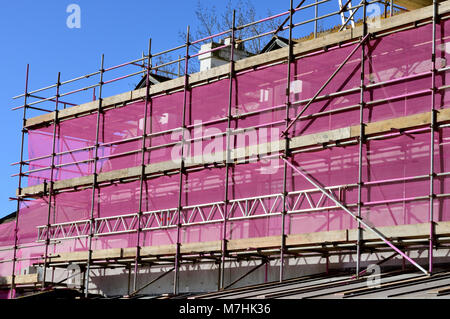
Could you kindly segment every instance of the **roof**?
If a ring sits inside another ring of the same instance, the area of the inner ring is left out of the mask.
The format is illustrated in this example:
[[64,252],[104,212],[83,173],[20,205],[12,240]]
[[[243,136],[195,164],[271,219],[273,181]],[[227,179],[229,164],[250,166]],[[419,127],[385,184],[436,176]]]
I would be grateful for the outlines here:
[[264,53],[268,52],[284,47],[288,46],[289,42],[289,40],[285,38],[278,36],[273,36],[270,41],[261,49],[260,53]]
[[12,212],[14,213],[11,213],[5,216],[0,218],[0,224],[2,224],[10,222],[14,220],[15,220],[16,216],[16,212]]
[[[150,84],[152,85],[170,80],[172,79],[170,78],[162,75],[156,74],[149,74],[149,76]],[[136,86],[135,90],[146,87],[146,78],[144,75]]]
[[271,299],[392,299],[406,298],[411,299],[422,299],[435,298],[450,299],[450,271],[442,270],[435,273],[431,276],[427,276],[420,272],[397,270],[381,273],[379,285],[369,285],[370,278],[368,275],[356,279],[351,273],[343,274],[336,274],[332,275],[320,274],[297,278],[285,281],[227,290],[189,297],[193,299]]

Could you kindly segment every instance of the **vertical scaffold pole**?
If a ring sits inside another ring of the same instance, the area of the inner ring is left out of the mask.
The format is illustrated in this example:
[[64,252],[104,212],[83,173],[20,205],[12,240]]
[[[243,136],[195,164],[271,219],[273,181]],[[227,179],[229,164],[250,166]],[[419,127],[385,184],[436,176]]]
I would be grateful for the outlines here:
[[[48,205],[47,228],[45,244],[45,249],[43,271],[42,286],[45,290],[45,282],[47,270],[48,258],[48,250],[50,242],[51,222],[52,202],[54,199],[54,193],[53,189],[54,185],[54,172],[55,168],[56,144],[56,138],[59,125],[58,116],[59,110],[58,110],[60,87],[60,71],[58,74],[56,88],[55,106],[53,126],[52,147],[51,159],[50,174],[49,186],[48,195]],[[53,209],[56,210],[55,206]]]
[[95,208],[96,190],[99,190],[97,185],[98,179],[97,169],[98,155],[99,143],[100,127],[100,123],[102,111],[102,102],[103,100],[102,95],[104,68],[104,56],[102,53],[101,62],[100,77],[98,99],[97,117],[96,126],[96,131],[94,152],[93,171],[93,176],[92,195],[91,200],[90,223],[90,230],[88,242],[88,256],[86,269],[85,290],[85,297],[88,298],[89,294],[89,290],[90,268],[92,260],[92,242],[94,235],[95,220],[94,215]]
[[429,221],[430,225],[429,246],[429,254],[428,258],[429,268],[428,272],[431,274],[433,270],[433,258],[434,236],[434,196],[435,198],[434,189],[435,168],[434,165],[434,155],[435,141],[434,141],[436,129],[436,107],[435,103],[436,81],[435,82],[436,74],[436,23],[438,18],[437,11],[437,1],[433,0],[433,4],[432,43],[432,53],[431,57],[432,71],[431,102],[431,119],[430,136],[431,134],[430,143],[430,178],[429,180],[430,184],[429,207]]
[[[286,162],[284,162],[283,167],[283,203],[281,229],[280,265],[279,270],[279,281],[282,282],[284,277],[284,269],[286,246],[286,237],[285,230],[287,210],[287,197],[288,193],[287,188],[287,171],[288,167]],[[293,22],[292,20],[294,11],[293,6],[293,0],[290,0],[289,30],[289,36],[287,70],[286,96],[285,117],[285,128],[287,128],[290,122],[289,114],[289,110],[291,106],[290,96],[291,80],[291,65],[293,58],[292,53],[292,34]],[[290,149],[289,144],[290,137],[287,133],[284,138],[285,142],[285,157],[287,158],[291,155],[289,149]]]
[[235,43],[235,10],[233,10],[232,21],[230,48],[230,59],[229,82],[229,95],[227,117],[226,147],[225,169],[224,211],[222,233],[222,247],[219,282],[219,290],[225,288],[225,266],[227,250],[227,239],[226,235],[227,231],[227,223],[229,199],[229,172],[231,160],[230,155],[230,151],[231,138],[230,134],[231,128],[231,122],[233,118],[232,112],[233,102],[233,81],[235,78],[234,59]]
[[[357,244],[356,248],[357,252],[356,261],[356,278],[358,278],[360,273],[361,252],[362,240],[362,229],[360,221],[362,213],[362,200],[363,174],[362,170],[363,160],[363,154],[365,142],[365,134],[364,111],[365,104],[364,99],[364,94],[365,84],[364,80],[365,70],[365,43],[361,43],[361,55],[360,78],[360,103],[359,107],[360,113],[360,122],[359,126],[360,130],[359,142],[358,165],[358,198],[357,213],[358,219]],[[362,39],[367,35],[366,6],[366,2],[367,1],[363,0],[363,32]]]
[[[137,223],[136,255],[135,258],[134,272],[133,283],[133,291],[137,290],[138,265],[140,261],[140,252],[141,248],[140,244],[140,240],[142,229],[143,201],[143,191],[145,179],[145,169],[146,139],[147,131],[148,107],[149,103],[151,103],[150,98],[150,83],[149,79],[151,67],[152,60],[151,53],[151,38],[148,45],[148,52],[146,74],[146,90],[145,105],[143,125],[142,143],[141,156],[141,170],[139,194],[139,205]],[[151,126],[151,120],[149,125]],[[151,132],[151,127],[150,128],[150,134]]]
[[318,28],[318,19],[317,21],[318,15],[318,0],[315,0],[315,4],[314,8],[315,12],[314,29],[314,38],[317,38]]
[[26,74],[24,101],[22,126],[21,143],[20,159],[19,168],[18,189],[18,193],[15,223],[14,234],[14,240],[13,255],[12,262],[13,262],[12,269],[11,282],[10,291],[10,297],[12,300],[15,296],[15,275],[17,254],[18,240],[18,231],[19,215],[22,199],[21,201],[22,183],[22,178],[24,175],[23,170],[24,148],[25,134],[27,133],[26,126],[27,104],[28,94],[29,72],[29,65],[27,63]]
[[183,100],[182,121],[182,129],[181,152],[181,159],[179,172],[180,176],[179,181],[179,191],[177,215],[177,238],[174,271],[173,292],[174,296],[178,294],[179,279],[180,255],[181,242],[180,238],[181,232],[182,197],[183,191],[183,176],[185,173],[185,161],[184,157],[185,131],[187,130],[186,123],[187,96],[189,88],[189,77],[188,73],[189,55],[189,50],[190,42],[189,36],[190,30],[188,25],[187,29],[186,40],[185,67],[184,82],[184,96]]

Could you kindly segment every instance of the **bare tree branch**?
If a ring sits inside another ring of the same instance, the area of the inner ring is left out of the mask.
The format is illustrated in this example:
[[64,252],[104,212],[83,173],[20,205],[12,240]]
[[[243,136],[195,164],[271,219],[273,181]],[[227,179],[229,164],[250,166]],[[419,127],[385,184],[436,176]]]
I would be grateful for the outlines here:
[[[232,20],[233,10],[236,10],[236,25],[241,26],[255,21],[261,18],[257,14],[255,7],[251,0],[228,0],[224,9],[219,15],[215,6],[210,6],[203,1],[198,0],[195,13],[198,23],[192,33],[192,38],[199,39],[207,37],[232,28]],[[236,30],[236,39],[244,39],[262,34],[271,30],[276,30],[281,22],[280,18],[259,23],[243,29]],[[246,50],[251,53],[255,54],[259,53],[265,44],[270,40],[271,36],[266,36],[246,41],[244,45]],[[180,38],[186,39],[186,32],[180,32]],[[267,14],[272,15],[269,9]]]

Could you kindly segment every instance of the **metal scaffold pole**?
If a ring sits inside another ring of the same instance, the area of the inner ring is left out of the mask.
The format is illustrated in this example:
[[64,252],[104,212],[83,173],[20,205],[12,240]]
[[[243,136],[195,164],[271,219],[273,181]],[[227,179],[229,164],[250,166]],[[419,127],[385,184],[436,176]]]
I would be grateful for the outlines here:
[[[362,200],[363,174],[362,170],[363,162],[363,156],[364,146],[366,142],[365,139],[364,108],[365,106],[364,100],[365,84],[364,80],[365,72],[365,42],[361,46],[360,86],[360,113],[360,120],[359,127],[360,131],[359,140],[358,147],[359,145],[358,162],[358,198],[357,215],[360,219],[362,216]],[[362,229],[360,221],[358,219],[357,240],[357,244],[356,248],[357,252],[356,261],[356,275],[358,279],[360,272],[361,252],[363,243],[362,240]],[[366,2],[367,1],[363,0],[363,36],[364,38],[367,34],[366,7]]]
[[318,13],[318,0],[315,0],[314,12],[315,16],[314,21],[314,38],[317,38],[318,32],[318,19],[317,21]]
[[229,199],[229,175],[231,159],[230,153],[231,151],[230,147],[231,141],[231,122],[233,118],[232,112],[233,102],[233,84],[235,80],[234,62],[235,40],[235,10],[233,10],[230,46],[230,56],[229,87],[229,95],[227,117],[226,147],[225,170],[225,181],[224,186],[225,188],[224,195],[223,226],[222,231],[222,248],[220,268],[219,284],[218,286],[219,290],[225,288],[225,266],[227,251],[227,223]]
[[96,190],[100,191],[98,187],[98,175],[97,170],[98,154],[99,144],[100,128],[101,116],[103,112],[102,107],[102,103],[103,99],[102,94],[103,83],[104,65],[104,56],[102,53],[101,62],[100,75],[97,112],[96,131],[94,153],[93,172],[92,195],[91,200],[90,223],[90,230],[88,240],[88,256],[86,268],[85,281],[85,297],[88,298],[89,294],[89,284],[90,274],[89,276],[92,260],[92,241],[94,236],[95,230],[95,220],[94,216],[96,196]]
[[[287,201],[287,197],[288,193],[287,188],[287,180],[288,176],[287,172],[288,166],[284,161],[283,166],[283,203],[281,229],[281,238],[280,257],[279,280],[280,282],[283,281],[284,275],[284,269],[286,246],[286,229]],[[291,65],[293,61],[293,49],[292,32],[293,22],[292,20],[294,12],[293,5],[293,0],[290,0],[289,28],[289,36],[287,68],[286,98],[285,117],[285,128],[286,130],[290,122],[289,114],[289,110],[291,106],[290,94],[291,82]],[[289,143],[290,139],[287,134],[284,136],[285,146],[284,152],[286,157],[290,157],[289,150]]]
[[[44,263],[43,268],[43,272],[42,285],[45,290],[45,283],[47,270],[48,260],[48,250],[50,242],[51,224],[52,201],[54,201],[54,185],[55,163],[56,150],[57,132],[59,133],[59,127],[58,116],[59,112],[58,107],[59,102],[60,84],[60,71],[57,78],[55,106],[53,126],[52,145],[51,163],[50,170],[50,176],[48,194],[48,206],[47,225],[47,229],[45,243]],[[56,212],[56,203],[54,202],[53,209],[55,215]]]
[[174,295],[178,295],[179,277],[179,273],[181,254],[181,222],[182,206],[183,184],[183,176],[185,173],[185,155],[184,151],[185,139],[185,135],[187,128],[186,123],[186,119],[187,97],[189,89],[189,76],[188,72],[190,39],[189,37],[190,31],[189,26],[187,27],[186,42],[185,64],[184,85],[184,90],[183,88],[184,96],[183,100],[182,121],[182,131],[181,150],[180,167],[179,172],[180,176],[179,181],[179,192],[177,214],[177,233],[176,252],[174,264],[174,270],[173,291]]
[[18,232],[19,214],[21,206],[22,178],[25,175],[23,174],[24,148],[25,134],[27,133],[26,126],[26,118],[28,105],[27,104],[28,94],[29,72],[29,64],[27,64],[26,73],[25,89],[24,98],[23,116],[22,123],[21,145],[20,156],[19,171],[18,184],[18,193],[15,223],[14,232],[14,241],[13,256],[12,263],[13,261],[11,279],[10,293],[10,297],[12,300],[15,296],[15,280],[16,262],[17,256],[18,236]]
[[435,194],[434,190],[435,170],[434,160],[435,142],[435,133],[441,134],[436,129],[436,105],[435,101],[436,85],[436,25],[438,17],[437,9],[437,1],[433,0],[432,34],[432,49],[431,62],[432,66],[431,73],[432,78],[431,89],[431,100],[430,141],[430,171],[429,186],[430,190],[429,199],[429,213],[430,233],[429,237],[428,260],[429,268],[428,270],[430,274],[433,272],[433,258],[434,236],[434,202]]
[[[148,53],[146,73],[146,89],[145,104],[143,126],[142,142],[141,159],[141,172],[139,190],[139,203],[137,223],[137,228],[136,251],[134,272],[133,283],[133,291],[136,291],[137,289],[138,266],[140,261],[140,255],[141,247],[140,242],[142,230],[143,201],[143,191],[145,180],[145,169],[146,141],[148,118],[149,111],[148,110],[149,103],[151,103],[150,94],[150,81],[149,81],[151,66],[152,68],[151,45],[151,38],[148,45]],[[152,132],[151,121],[150,119],[150,133]]]

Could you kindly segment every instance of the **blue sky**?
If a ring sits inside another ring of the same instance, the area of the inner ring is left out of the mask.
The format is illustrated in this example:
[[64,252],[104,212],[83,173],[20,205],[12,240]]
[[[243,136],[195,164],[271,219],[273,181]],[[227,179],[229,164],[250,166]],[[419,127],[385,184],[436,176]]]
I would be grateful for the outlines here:
[[[16,1],[2,1],[0,12],[0,40],[3,45],[0,51],[1,88],[0,95],[2,124],[0,128],[3,142],[0,160],[0,217],[14,211],[16,203],[7,199],[14,195],[18,180],[9,176],[19,169],[9,165],[19,160],[20,150],[21,111],[10,111],[12,107],[20,105],[23,100],[12,100],[13,96],[24,93],[26,63],[30,64],[30,90],[54,84],[57,78],[57,73],[61,72],[62,81],[98,70],[101,54],[105,53],[105,67],[111,66],[140,57],[141,53],[147,50],[148,38],[152,38],[152,52],[160,51],[180,44],[179,32],[186,30],[186,25],[196,26],[195,12],[197,0],[171,1],[155,1],[133,0],[123,1],[89,0],[52,1],[18,0]],[[290,1],[253,0],[260,17],[266,17],[268,9],[277,14],[288,9]],[[67,27],[66,20],[69,15],[66,11],[67,6],[73,3],[81,7],[81,29],[71,29]],[[203,1],[204,5],[215,5],[218,11],[224,8],[226,1]],[[127,90],[133,83],[125,83],[121,90],[112,93],[116,94]]]

